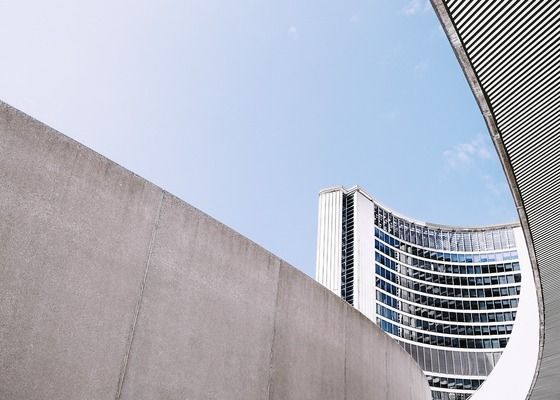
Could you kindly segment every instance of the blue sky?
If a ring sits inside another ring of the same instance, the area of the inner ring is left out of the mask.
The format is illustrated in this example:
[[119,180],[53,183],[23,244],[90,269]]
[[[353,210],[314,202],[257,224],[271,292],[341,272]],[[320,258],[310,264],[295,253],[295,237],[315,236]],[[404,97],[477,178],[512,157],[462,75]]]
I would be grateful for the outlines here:
[[0,35],[4,39],[0,70],[0,99],[50,125],[171,192],[242,233],[310,275],[314,276],[317,193],[323,187],[358,184],[378,200],[403,214],[422,220],[447,224],[479,225],[514,221],[517,217],[504,176],[476,103],[430,5],[423,1],[291,1],[273,2],[250,0],[116,1],[34,1],[0,2]]

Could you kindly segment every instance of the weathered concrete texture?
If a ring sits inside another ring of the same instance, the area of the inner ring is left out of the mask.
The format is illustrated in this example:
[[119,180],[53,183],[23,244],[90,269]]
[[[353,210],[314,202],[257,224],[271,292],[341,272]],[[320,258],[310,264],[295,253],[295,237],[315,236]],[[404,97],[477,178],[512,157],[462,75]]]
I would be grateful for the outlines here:
[[0,105],[0,399],[108,399],[114,397],[136,300],[146,263],[147,252],[161,190],[84,147],[5,105]]
[[0,399],[21,400],[44,399],[226,399],[337,399],[430,399],[429,388],[420,370],[411,358],[394,342],[366,318],[323,287],[252,242],[185,203],[108,160],[8,106],[0,102]]
[[173,197],[166,194],[162,210],[147,277],[147,283],[142,302],[123,391],[123,399],[229,399],[266,398],[278,275],[280,261],[219,223]]

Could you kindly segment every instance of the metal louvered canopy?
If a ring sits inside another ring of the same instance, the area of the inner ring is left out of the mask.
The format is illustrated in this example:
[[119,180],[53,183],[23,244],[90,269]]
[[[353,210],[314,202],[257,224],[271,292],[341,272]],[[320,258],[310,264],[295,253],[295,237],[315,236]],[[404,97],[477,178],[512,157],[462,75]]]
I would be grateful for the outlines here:
[[521,1],[431,0],[434,6],[483,114],[506,174],[527,240],[538,291],[540,314],[540,347],[539,362],[528,399],[560,399],[560,1]]

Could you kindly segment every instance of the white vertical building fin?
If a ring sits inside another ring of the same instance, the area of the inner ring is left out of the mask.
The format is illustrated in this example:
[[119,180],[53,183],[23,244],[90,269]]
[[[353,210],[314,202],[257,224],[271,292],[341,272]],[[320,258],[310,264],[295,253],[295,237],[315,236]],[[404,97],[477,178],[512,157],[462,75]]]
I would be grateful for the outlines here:
[[316,280],[338,295],[341,296],[341,259],[342,237],[342,208],[343,188],[322,191],[319,195],[318,225],[317,234]]
[[354,192],[355,212],[354,222],[355,226],[354,241],[354,306],[372,321],[375,321],[375,268],[374,259],[375,255],[374,236],[374,203],[359,191]]

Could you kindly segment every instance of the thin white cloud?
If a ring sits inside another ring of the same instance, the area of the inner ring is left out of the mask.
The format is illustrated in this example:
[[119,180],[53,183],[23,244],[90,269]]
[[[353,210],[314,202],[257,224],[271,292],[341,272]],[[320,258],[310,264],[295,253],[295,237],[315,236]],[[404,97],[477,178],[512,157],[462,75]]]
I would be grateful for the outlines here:
[[422,61],[418,63],[413,67],[414,74],[420,75],[422,74],[428,69],[429,65],[428,61]]
[[444,162],[444,174],[447,178],[456,177],[458,173],[467,173],[475,177],[480,180],[481,184],[489,193],[496,197],[503,197],[508,191],[508,187],[506,181],[500,182],[499,176],[493,173],[496,169],[494,152],[491,142],[487,135],[478,134],[470,141],[458,144],[443,152]]
[[454,146],[450,149],[445,150],[443,153],[446,163],[446,167],[449,169],[460,169],[467,170],[471,168],[481,161],[490,159],[492,156],[492,152],[489,143],[482,134],[478,134],[475,138],[468,142],[464,143],[460,143]]
[[433,8],[431,4],[430,0],[426,0],[425,3],[424,8],[424,12],[429,12],[433,10]]
[[288,35],[293,39],[297,39],[298,37],[298,31],[296,27],[292,25],[288,29]]
[[482,178],[483,181],[487,190],[493,194],[497,196],[501,195],[503,192],[503,185],[499,185],[494,179],[491,175],[483,175]]
[[359,23],[361,19],[359,15],[352,15],[350,18],[350,23],[355,24]]
[[418,0],[411,0],[410,2],[405,5],[402,9],[402,12],[406,15],[414,15],[419,11],[420,5],[420,1]]
[[428,0],[410,0],[401,10],[404,14],[409,16],[416,15],[422,13],[428,12],[431,8],[430,1]]

